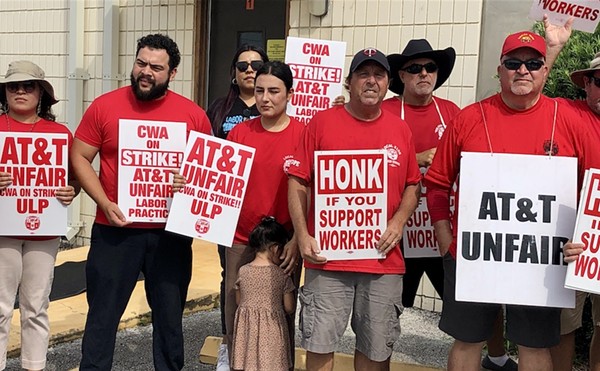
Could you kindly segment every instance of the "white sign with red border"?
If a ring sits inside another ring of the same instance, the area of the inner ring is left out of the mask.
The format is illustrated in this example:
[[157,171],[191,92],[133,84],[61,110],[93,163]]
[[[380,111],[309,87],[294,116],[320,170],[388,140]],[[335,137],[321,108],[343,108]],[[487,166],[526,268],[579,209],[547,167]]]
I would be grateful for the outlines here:
[[575,307],[575,292],[564,288],[566,269],[562,254],[562,246],[571,238],[575,222],[577,189],[577,159],[571,157],[476,153],[463,152],[460,169],[458,212],[456,285],[456,300],[461,301],[569,308]]
[[189,138],[180,172],[187,181],[186,186],[179,192],[175,194],[166,226],[166,230],[230,247],[232,244],[254,157],[255,149],[250,147],[201,133],[192,131]]
[[581,195],[573,241],[584,244],[584,251],[575,262],[569,263],[565,283],[565,287],[572,289],[593,293],[600,294],[600,181],[600,169],[589,169],[586,173]]
[[570,17],[574,18],[573,28],[577,30],[593,33],[597,26],[600,19],[600,1],[596,0],[533,0],[529,15],[529,18],[537,21],[541,21],[544,14],[547,14],[550,22],[555,25],[563,26]]
[[119,127],[118,205],[128,221],[141,222],[164,223],[167,219],[172,199],[172,185],[173,179],[171,171],[179,169],[186,143],[186,123],[180,122],[174,122],[120,119]]
[[294,93],[287,107],[287,114],[306,124],[312,117],[317,112],[331,107],[334,99],[342,94],[343,82],[343,69],[345,60],[346,42],[292,37],[288,37],[286,43],[286,50],[285,61],[292,69],[294,84]]
[[346,151],[315,151],[315,176],[314,180],[315,202],[315,238],[322,255],[329,260],[383,259],[376,247],[377,243],[387,226],[387,156],[385,150],[350,150]]
[[68,135],[44,133],[2,132],[0,136],[0,172],[7,172],[12,174],[12,184],[0,192],[0,210],[2,210],[2,221],[0,225],[0,236],[61,236],[67,233],[67,208],[55,198],[57,189],[68,185]]

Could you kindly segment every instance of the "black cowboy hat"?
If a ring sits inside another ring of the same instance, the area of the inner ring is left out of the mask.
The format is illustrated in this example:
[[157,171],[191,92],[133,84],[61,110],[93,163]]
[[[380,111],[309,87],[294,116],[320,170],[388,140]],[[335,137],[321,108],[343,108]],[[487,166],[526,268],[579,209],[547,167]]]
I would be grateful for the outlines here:
[[401,95],[404,89],[404,85],[398,75],[399,71],[408,61],[420,58],[428,58],[433,60],[438,67],[437,79],[434,90],[441,86],[447,80],[451,73],[456,59],[456,53],[454,48],[450,47],[443,50],[433,50],[428,41],[424,39],[414,39],[409,41],[407,45],[401,54],[391,54],[387,56],[388,61],[390,65],[390,69],[392,78],[389,88],[392,92]]

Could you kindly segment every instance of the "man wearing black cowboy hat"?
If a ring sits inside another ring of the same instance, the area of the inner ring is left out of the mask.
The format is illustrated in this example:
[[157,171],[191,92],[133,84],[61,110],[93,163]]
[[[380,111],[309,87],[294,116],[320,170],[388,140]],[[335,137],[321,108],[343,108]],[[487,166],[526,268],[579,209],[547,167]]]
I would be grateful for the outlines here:
[[[594,327],[589,353],[589,370],[600,370],[600,295],[577,291],[575,308],[563,309],[561,313],[561,337],[559,345],[551,349],[554,371],[572,370],[575,352],[575,331],[582,326],[583,308],[588,294],[592,304],[592,315]],[[590,133],[594,138],[595,143],[600,144],[600,51],[593,56],[588,68],[573,71],[570,75],[571,81],[579,87],[585,90],[586,96],[585,100],[574,100],[562,98],[557,99],[569,105],[580,114],[583,120],[589,125]],[[563,26],[552,25],[545,17],[544,21],[547,49],[547,63],[549,70],[570,37],[572,29],[573,17]],[[579,254],[583,252],[584,244],[568,242],[563,248],[566,262],[576,261]],[[600,168],[600,162],[591,159],[590,167]]]
[[[385,100],[382,104],[382,108],[400,116],[409,126],[413,134],[418,163],[424,173],[433,160],[439,140],[440,140],[448,122],[457,115],[460,110],[458,106],[449,100],[433,96],[433,92],[447,81],[453,69],[456,57],[455,50],[451,47],[441,50],[434,50],[426,39],[414,39],[409,41],[402,53],[388,55],[392,79],[389,89],[399,95]],[[417,257],[406,259],[406,273],[404,277],[402,299],[404,307],[412,307],[423,273],[426,273],[439,296],[443,298],[443,266],[441,257]],[[482,361],[482,366],[494,370],[516,370],[517,364],[505,354],[502,319],[500,319],[488,344],[488,356]]]

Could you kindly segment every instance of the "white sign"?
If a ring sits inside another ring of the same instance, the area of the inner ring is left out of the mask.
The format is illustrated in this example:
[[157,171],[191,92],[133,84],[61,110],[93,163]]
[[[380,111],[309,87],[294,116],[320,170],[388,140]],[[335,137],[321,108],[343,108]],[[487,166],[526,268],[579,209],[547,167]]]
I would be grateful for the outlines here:
[[143,222],[164,223],[167,219],[172,198],[172,185],[173,179],[171,171],[180,168],[186,141],[186,124],[181,122],[172,122],[120,119],[119,124],[119,156],[118,179],[118,205],[128,221]]
[[575,262],[569,263],[565,283],[565,287],[582,291],[600,294],[600,265],[599,267],[600,247],[600,170],[596,169],[591,169],[586,172],[585,179],[581,195],[573,241],[585,244],[584,251]]
[[562,246],[571,238],[575,221],[577,185],[577,159],[569,157],[478,153],[463,153],[460,170],[458,215],[456,300],[463,301],[571,308],[575,305],[575,292],[564,288],[566,266],[563,261]]
[[[426,190],[423,185],[420,199],[416,209],[405,225],[403,231],[403,240],[402,240],[404,255],[405,258],[419,258],[440,257],[439,247],[427,207],[426,196]],[[450,196],[450,212],[454,213],[454,203],[455,199],[453,190]]]
[[0,210],[2,210],[2,221],[0,225],[0,236],[61,236],[67,233],[67,208],[55,198],[57,189],[68,185],[68,135],[64,134],[9,132],[0,132],[0,172],[9,172],[12,176],[12,184],[0,192]]
[[533,0],[532,6],[528,17],[537,21],[542,21],[544,13],[548,15],[550,23],[563,26],[570,17],[574,18],[573,28],[579,30],[591,33],[594,32],[599,21],[600,9],[600,2],[597,0]]
[[250,147],[197,132],[191,131],[180,172],[187,181],[186,186],[174,196],[170,214],[166,226],[166,230],[223,245],[231,246],[232,244],[254,157],[255,149]]
[[384,150],[351,150],[346,151],[315,151],[315,175],[314,179],[315,201],[315,238],[322,255],[329,260],[384,259],[377,249],[377,243],[387,226],[387,156]]
[[294,93],[287,107],[287,114],[306,124],[317,112],[331,107],[334,99],[342,94],[343,80],[343,70],[345,58],[346,43],[337,41],[310,39],[305,38],[287,37],[285,60],[292,70],[294,83]]

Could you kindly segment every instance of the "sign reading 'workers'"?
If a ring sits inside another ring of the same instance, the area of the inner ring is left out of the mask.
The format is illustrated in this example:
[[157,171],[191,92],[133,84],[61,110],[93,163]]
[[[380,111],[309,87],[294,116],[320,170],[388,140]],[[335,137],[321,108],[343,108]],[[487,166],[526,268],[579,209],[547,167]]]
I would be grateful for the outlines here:
[[[571,237],[575,221],[577,170],[576,158],[508,154],[462,153],[458,213],[456,299],[464,301],[559,307],[574,307],[574,291],[563,288],[566,266],[563,261],[562,247]],[[483,177],[481,169],[486,169]]]
[[586,173],[581,195],[573,241],[584,244],[584,251],[575,262],[570,263],[567,270],[567,274],[565,282],[565,287],[582,291],[600,294],[600,221],[600,169],[589,169]]
[[315,238],[323,256],[330,260],[368,259],[369,258],[379,259],[383,257],[377,249],[377,244],[387,225],[387,156],[383,150],[357,150],[353,151],[315,151]]

